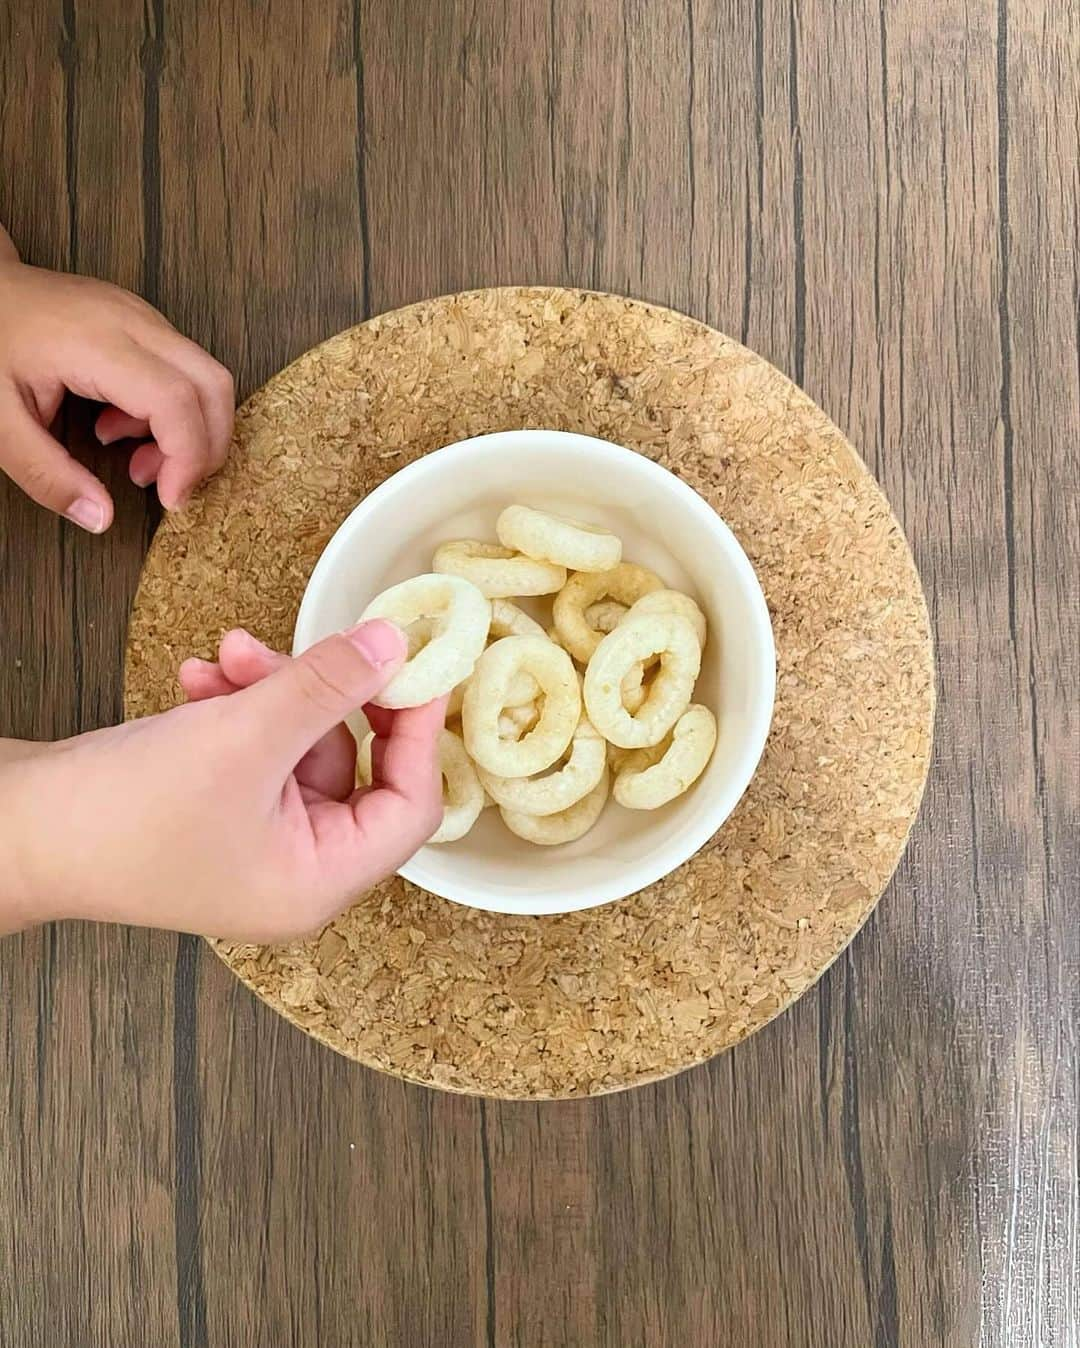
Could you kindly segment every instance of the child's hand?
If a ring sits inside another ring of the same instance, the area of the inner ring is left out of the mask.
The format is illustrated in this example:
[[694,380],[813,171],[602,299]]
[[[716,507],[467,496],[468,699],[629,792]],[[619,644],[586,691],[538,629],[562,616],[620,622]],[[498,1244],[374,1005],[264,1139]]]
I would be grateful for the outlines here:
[[372,713],[377,735],[373,751],[374,787],[354,791],[356,746],[341,721],[385,686],[404,658],[405,640],[394,626],[376,621],[322,642],[296,660],[275,655],[242,631],[225,637],[218,662],[187,661],[181,679],[197,704],[62,743],[0,766],[0,852],[0,874],[9,882],[8,925],[68,916],[163,927],[241,940],[274,941],[309,932],[328,922],[358,894],[396,869],[437,829],[442,811],[437,747],[446,702],[395,713]]
[[156,310],[124,289],[88,278],[50,272],[21,264],[0,229],[0,467],[37,502],[96,534],[110,525],[114,506],[105,485],[67,453],[48,431],[66,391],[108,404],[95,425],[98,438],[104,445],[129,436],[143,441],[130,457],[130,477],[140,487],[156,481],[160,499],[167,509],[180,509],[201,480],[215,472],[226,458],[233,425],[234,393],[231,374],[194,343],[180,335]]

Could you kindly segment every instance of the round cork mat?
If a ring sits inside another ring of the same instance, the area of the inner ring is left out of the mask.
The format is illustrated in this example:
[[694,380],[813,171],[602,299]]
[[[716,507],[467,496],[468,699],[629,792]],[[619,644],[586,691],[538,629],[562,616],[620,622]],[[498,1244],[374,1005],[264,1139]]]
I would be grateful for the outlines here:
[[274,948],[215,942],[217,953],[250,988],[293,1023],[345,1055],[403,1078],[451,1090],[507,1097],[544,1098],[596,1094],[643,1083],[703,1061],[762,1027],[817,979],[865,921],[900,857],[920,801],[930,753],[935,687],[927,611],[912,557],[888,503],[855,452],[821,411],[776,368],[723,335],[679,314],[610,295],[516,287],[440,298],[385,315],[326,341],[273,378],[239,410],[233,456],[185,514],[164,521],[147,560],[129,633],[125,702],[129,717],[158,712],[180,700],[175,670],[190,655],[212,657],[223,631],[240,624],[287,650],[303,588],[321,550],[353,505],[391,473],[432,449],[485,432],[530,426],[579,431],[616,441],[668,467],[710,501],[735,532],[756,569],[771,610],[779,658],[773,731],[756,777],[735,814],[706,848],[664,881],[620,903],[560,917],[514,918],[457,907],[392,877],[312,939]]

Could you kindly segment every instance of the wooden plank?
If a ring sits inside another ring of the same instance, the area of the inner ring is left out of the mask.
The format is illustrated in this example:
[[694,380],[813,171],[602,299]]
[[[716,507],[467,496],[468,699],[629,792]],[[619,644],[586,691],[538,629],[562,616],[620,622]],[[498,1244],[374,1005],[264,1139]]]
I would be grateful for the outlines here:
[[362,73],[362,177],[370,253],[370,304],[374,313],[432,295],[488,284],[563,280],[567,270],[559,244],[562,206],[556,195],[551,155],[559,143],[554,120],[548,9],[542,5],[501,5],[450,0],[437,6],[359,4],[356,48]]
[[[170,1296],[143,1299],[139,1289],[168,1275],[172,1265],[170,1101],[170,996],[161,984],[161,961],[174,944],[167,935],[68,925],[16,936],[0,952],[0,1041],[15,1084],[0,1112],[0,1186],[12,1233],[19,1232],[0,1302],[0,1342],[170,1343],[176,1332]],[[27,260],[140,286],[144,234],[140,204],[143,18],[138,9],[111,1],[99,5],[21,6],[0,16],[0,88],[5,190],[0,208]],[[0,610],[5,615],[0,680],[1,734],[50,739],[112,722],[121,714],[121,674],[127,611],[156,512],[128,480],[122,456],[96,448],[86,414],[75,414],[63,428],[70,447],[103,477],[116,499],[115,524],[104,538],[92,538],[35,508],[0,480]]]
[[[1077,1121],[1080,1116],[1080,944],[1076,924],[1076,897],[1080,892],[1080,497],[1080,265],[1076,246],[1080,226],[1080,11],[1032,0],[1011,0],[997,15],[998,318],[1001,355],[1000,409],[1006,557],[1005,611],[1013,645],[1005,675],[1011,698],[1001,711],[1011,752],[999,778],[986,774],[990,789],[1002,782],[1000,819],[987,824],[984,804],[978,810],[980,851],[994,868],[1003,957],[994,961],[995,992],[1002,981],[1014,991],[992,997],[1000,1018],[991,1029],[990,1093],[977,1190],[982,1268],[989,1274],[983,1314],[988,1333],[1010,1343],[1067,1341],[1080,1323],[1080,1196]],[[1000,1194],[992,1178],[1001,1169],[1012,1179]],[[993,841],[995,826],[1006,840],[1001,861]],[[1001,733],[982,708],[988,735]]]
[[[443,1100],[353,1068],[285,1026],[252,999],[211,955],[185,942],[176,963],[177,1017],[186,1016],[188,1033],[175,1036],[177,1296],[181,1343],[259,1345],[284,1339],[325,1343],[426,1342],[444,1331],[451,1342],[469,1344],[483,1322],[484,1266],[468,1257],[485,1239],[477,1103]],[[308,346],[362,318],[369,297],[363,164],[358,160],[360,73],[356,64],[358,19],[344,2],[316,8],[235,1],[220,7],[168,7],[160,54],[162,225],[160,298],[173,320],[228,360],[245,392]]]

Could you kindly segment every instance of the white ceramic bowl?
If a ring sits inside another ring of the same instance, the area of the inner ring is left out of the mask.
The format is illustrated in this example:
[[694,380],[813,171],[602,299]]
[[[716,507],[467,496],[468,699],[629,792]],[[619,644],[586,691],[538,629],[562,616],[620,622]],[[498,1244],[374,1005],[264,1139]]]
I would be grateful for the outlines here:
[[[542,848],[517,839],[504,828],[495,809],[485,811],[469,836],[454,844],[424,847],[401,870],[402,877],[441,897],[477,908],[512,914],[548,914],[583,909],[623,898],[666,876],[703,846],[722,825],[749,784],[765,744],[772,713],[775,685],[775,652],[767,606],[750,563],[728,527],[699,495],[669,472],[633,451],[587,436],[542,430],[521,430],[480,436],[431,453],[395,474],[358,505],[335,533],[314,569],[302,601],[294,636],[294,653],[354,623],[371,598],[390,584],[429,570],[435,546],[450,539],[470,536],[493,541],[496,516],[507,503],[523,503],[608,527],[624,540],[624,557],[654,569],[670,586],[693,594],[708,617],[709,636],[695,698],[718,714],[719,738],[710,766],[690,791],[658,812],[628,811],[610,801],[596,827],[572,845]],[[535,617],[543,611],[526,601]]]

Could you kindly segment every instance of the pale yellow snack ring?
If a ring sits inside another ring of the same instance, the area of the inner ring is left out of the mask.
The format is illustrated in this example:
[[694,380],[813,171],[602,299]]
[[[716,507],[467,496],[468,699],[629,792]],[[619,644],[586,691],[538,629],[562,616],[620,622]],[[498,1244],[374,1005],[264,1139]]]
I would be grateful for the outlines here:
[[585,612],[590,606],[608,597],[629,606],[650,592],[664,588],[662,580],[648,569],[632,563],[621,563],[610,571],[599,573],[578,572],[572,575],[555,598],[553,609],[555,627],[562,645],[581,663],[589,662],[604,634],[595,630],[588,623]]
[[536,596],[554,593],[562,588],[566,581],[566,571],[563,567],[529,558],[498,545],[471,540],[458,540],[441,545],[436,551],[433,560],[433,572],[461,577],[473,584],[489,599],[519,596]]
[[585,835],[597,822],[608,799],[609,775],[606,768],[600,781],[589,794],[558,814],[542,816],[528,815],[500,807],[500,814],[508,829],[517,836],[538,845],[549,846],[569,843]]
[[456,576],[429,574],[408,579],[379,594],[361,614],[361,622],[377,618],[392,622],[408,634],[410,627],[424,631],[421,620],[431,621],[431,636],[372,702],[391,709],[422,705],[445,694],[469,677],[484,647],[491,621],[490,603],[474,585]]
[[515,779],[499,778],[481,768],[477,772],[487,793],[501,806],[518,813],[545,816],[564,811],[594,789],[603,775],[606,767],[606,744],[586,716],[582,716],[571,743],[569,760],[560,768],[544,776]]
[[[545,635],[543,627],[516,605],[506,599],[491,600],[491,619],[487,643],[509,635]],[[527,675],[523,675],[520,680],[515,681],[508,695],[508,706],[519,706],[535,700],[539,692],[539,686]],[[466,680],[451,691],[447,712],[448,718],[460,715],[464,699]],[[413,628],[419,628],[418,638],[425,636],[418,624],[414,624],[407,634],[410,642],[410,658],[413,653]]]
[[[690,621],[671,612],[627,618],[600,643],[585,672],[584,697],[589,718],[605,738],[621,748],[640,748],[659,743],[690,704],[701,661],[701,649]],[[655,655],[660,655],[660,667],[650,683],[646,700],[634,715],[623,704],[623,681],[636,665],[644,665]]]
[[[482,654],[466,690],[462,712],[465,746],[476,764],[499,777],[526,777],[547,769],[559,758],[570,742],[581,715],[581,695],[578,675],[568,654],[542,636],[511,636],[497,641]],[[523,672],[533,676],[543,693],[538,724],[513,743],[499,737],[499,718],[508,705],[506,700],[515,675]]]
[[607,530],[521,505],[510,505],[500,514],[496,526],[496,534],[502,544],[534,559],[559,565],[570,570],[590,572],[610,570],[619,564],[622,554],[622,541]]
[[619,763],[613,789],[614,799],[626,808],[642,810],[657,809],[680,796],[702,775],[713,753],[717,737],[717,722],[711,711],[700,704],[693,704],[677,721],[669,738],[654,748],[632,751]]
[[443,780],[443,819],[439,828],[428,842],[435,844],[454,842],[465,836],[472,829],[484,806],[484,791],[475,768],[467,754],[462,740],[452,731],[444,729],[439,739],[440,769]]

